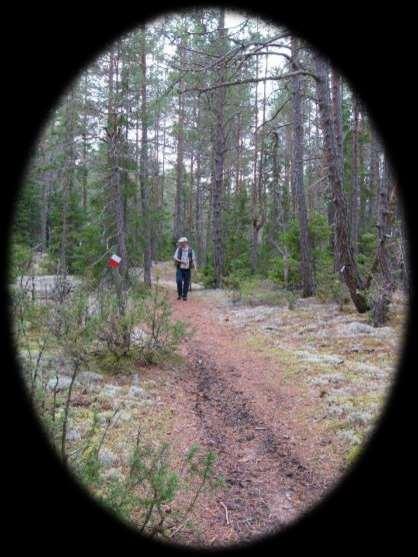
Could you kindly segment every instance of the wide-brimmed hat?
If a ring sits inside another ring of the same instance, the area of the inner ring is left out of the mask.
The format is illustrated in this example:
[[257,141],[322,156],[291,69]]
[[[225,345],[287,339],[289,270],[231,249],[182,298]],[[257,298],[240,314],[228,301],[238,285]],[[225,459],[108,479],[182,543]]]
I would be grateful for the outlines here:
[[178,241],[178,243],[188,242],[188,239],[185,237],[181,237]]

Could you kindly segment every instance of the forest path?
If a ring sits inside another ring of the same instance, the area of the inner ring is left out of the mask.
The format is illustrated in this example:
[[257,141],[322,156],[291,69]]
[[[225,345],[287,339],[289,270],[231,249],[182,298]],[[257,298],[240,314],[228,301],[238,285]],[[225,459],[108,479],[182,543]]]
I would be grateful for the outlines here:
[[188,424],[177,429],[177,436],[187,429],[190,440],[215,451],[218,456],[216,470],[225,479],[225,486],[216,494],[217,508],[213,511],[213,500],[207,502],[208,506],[199,517],[204,527],[203,540],[207,543],[221,544],[248,540],[289,523],[324,492],[332,476],[320,468],[311,466],[312,448],[318,448],[316,443],[312,444],[305,424],[298,423],[299,412],[295,412],[295,405],[303,406],[303,398],[297,389],[280,381],[282,370],[274,362],[243,345],[237,329],[224,314],[225,294],[221,291],[202,290],[192,291],[187,301],[176,300],[175,283],[168,275],[175,271],[164,266],[161,275],[161,285],[170,283],[169,294],[174,318],[184,321],[190,333],[179,348],[186,364],[176,383],[176,388],[182,390],[182,404],[176,404],[177,423]]

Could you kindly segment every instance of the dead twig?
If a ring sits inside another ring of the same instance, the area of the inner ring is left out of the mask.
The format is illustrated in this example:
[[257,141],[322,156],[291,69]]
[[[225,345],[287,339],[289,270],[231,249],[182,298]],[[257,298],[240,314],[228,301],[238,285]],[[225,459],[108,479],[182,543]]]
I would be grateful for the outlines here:
[[221,500],[220,503],[223,508],[224,508],[225,514],[226,524],[228,525],[230,524],[229,519],[229,515],[227,507]]

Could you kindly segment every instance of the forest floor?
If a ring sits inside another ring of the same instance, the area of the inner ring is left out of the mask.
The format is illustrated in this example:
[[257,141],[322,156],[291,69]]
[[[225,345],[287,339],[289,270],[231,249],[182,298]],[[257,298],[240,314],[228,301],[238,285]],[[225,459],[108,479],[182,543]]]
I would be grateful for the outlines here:
[[217,546],[233,542],[242,542],[286,525],[311,506],[335,484],[361,449],[378,416],[395,373],[402,332],[403,301],[395,297],[389,326],[377,329],[370,327],[365,316],[359,316],[351,306],[342,312],[334,304],[322,304],[314,298],[297,301],[295,308],[262,306],[252,307],[235,305],[225,291],[193,288],[187,302],[177,301],[172,265],[160,264],[157,268],[161,283],[169,288],[174,318],[185,321],[189,331],[180,348],[181,360],[168,370],[143,369],[143,375],[156,381],[159,398],[170,415],[165,436],[173,441],[180,453],[195,442],[214,451],[218,454],[217,470],[226,480],[223,489],[201,501],[195,530],[183,531],[179,542]]
[[[195,283],[187,301],[176,300],[173,263],[161,263],[154,266],[154,275],[168,291],[174,319],[185,322],[187,333],[172,359],[158,365],[136,365],[135,369],[115,375],[103,373],[98,384],[76,386],[74,392],[68,442],[84,437],[93,404],[99,404],[101,422],[110,417],[116,407],[122,407],[103,447],[103,462],[109,474],[126,473],[128,466],[128,445],[135,440],[139,425],[143,441],[154,443],[169,442],[173,468],[180,467],[186,453],[195,444],[216,453],[216,473],[225,479],[222,486],[202,494],[188,524],[172,540],[180,544],[215,547],[252,540],[289,524],[327,493],[341,477],[362,449],[379,416],[396,371],[396,365],[402,344],[405,302],[399,293],[394,297],[388,326],[375,329],[350,304],[341,311],[336,304],[318,302],[317,298],[297,299],[293,310],[287,306],[250,306],[238,303],[225,290],[206,290]],[[60,374],[68,374],[63,364]]]

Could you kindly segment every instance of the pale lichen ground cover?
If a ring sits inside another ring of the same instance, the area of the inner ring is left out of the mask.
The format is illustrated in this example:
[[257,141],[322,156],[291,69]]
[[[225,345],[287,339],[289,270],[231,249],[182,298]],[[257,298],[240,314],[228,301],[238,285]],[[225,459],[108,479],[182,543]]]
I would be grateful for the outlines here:
[[[367,315],[360,315],[350,306],[341,311],[336,304],[320,303],[316,299],[298,300],[293,311],[286,306],[278,307],[264,306],[248,307],[230,304],[226,318],[243,331],[246,345],[274,359],[277,363],[277,375],[271,374],[272,384],[278,381],[291,382],[299,387],[311,401],[316,401],[312,407],[315,414],[312,419],[320,420],[325,431],[330,435],[336,450],[350,462],[357,455],[378,422],[396,375],[398,361],[402,346],[406,309],[405,299],[397,292],[392,303],[390,320],[386,327],[374,328],[369,325]],[[218,302],[225,308],[226,303]]]

